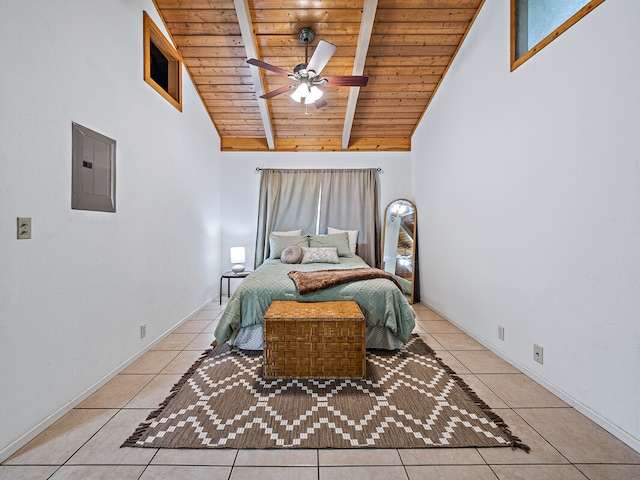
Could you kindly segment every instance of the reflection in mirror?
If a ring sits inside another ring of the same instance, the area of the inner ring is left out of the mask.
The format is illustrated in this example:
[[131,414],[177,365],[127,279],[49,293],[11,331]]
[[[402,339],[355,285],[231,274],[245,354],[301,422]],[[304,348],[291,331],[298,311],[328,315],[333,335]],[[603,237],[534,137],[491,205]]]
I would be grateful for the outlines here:
[[416,287],[416,268],[417,244],[416,240],[417,226],[417,212],[414,204],[407,199],[399,199],[390,203],[386,209],[383,233],[383,253],[381,269],[396,276],[403,287],[406,296],[410,303],[417,302]]

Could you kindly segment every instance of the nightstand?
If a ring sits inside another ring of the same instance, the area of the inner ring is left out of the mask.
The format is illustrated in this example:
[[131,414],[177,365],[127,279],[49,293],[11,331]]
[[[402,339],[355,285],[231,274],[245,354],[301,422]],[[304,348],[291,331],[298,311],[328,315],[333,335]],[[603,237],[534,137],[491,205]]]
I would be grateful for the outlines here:
[[231,271],[227,271],[221,275],[220,282],[219,297],[221,306],[222,302],[222,290],[223,280],[227,278],[227,293],[228,299],[230,296],[230,283],[231,279],[236,279],[234,278],[242,279],[246,278],[252,271],[244,271],[237,273]]

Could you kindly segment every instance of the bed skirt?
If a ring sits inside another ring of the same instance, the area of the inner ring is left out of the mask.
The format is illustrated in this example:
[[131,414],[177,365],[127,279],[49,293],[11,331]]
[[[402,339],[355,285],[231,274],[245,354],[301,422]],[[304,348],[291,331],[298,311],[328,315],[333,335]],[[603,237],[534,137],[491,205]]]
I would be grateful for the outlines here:
[[[250,326],[241,328],[234,337],[227,342],[231,345],[244,350],[263,350],[264,342],[263,324],[257,324]],[[395,350],[403,347],[404,344],[385,327],[377,326],[368,326],[366,329],[366,349],[376,349]]]

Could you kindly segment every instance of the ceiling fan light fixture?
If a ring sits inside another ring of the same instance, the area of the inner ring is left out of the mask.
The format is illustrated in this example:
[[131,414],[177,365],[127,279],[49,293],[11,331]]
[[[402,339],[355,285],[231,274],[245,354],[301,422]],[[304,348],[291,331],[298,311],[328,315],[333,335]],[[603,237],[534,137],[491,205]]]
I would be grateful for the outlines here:
[[321,108],[329,104],[324,100],[320,100],[324,93],[320,87],[327,85],[341,87],[348,86],[361,87],[367,85],[368,76],[337,76],[321,77],[321,72],[334,54],[338,47],[321,39],[310,59],[308,55],[309,46],[314,38],[314,32],[309,28],[303,28],[299,33],[299,39],[305,46],[305,60],[294,68],[292,73],[275,66],[254,58],[248,59],[247,63],[254,66],[288,78],[293,81],[298,82],[298,85],[285,86],[259,96],[263,99],[271,99],[288,91],[294,89],[290,96],[296,103],[314,104],[316,108]]
[[408,207],[406,203],[402,202],[397,202],[392,211],[393,216],[394,215],[402,215],[408,211]]
[[289,97],[298,103],[312,104],[322,97],[323,91],[316,86],[310,86],[306,83],[301,83],[294,91]]

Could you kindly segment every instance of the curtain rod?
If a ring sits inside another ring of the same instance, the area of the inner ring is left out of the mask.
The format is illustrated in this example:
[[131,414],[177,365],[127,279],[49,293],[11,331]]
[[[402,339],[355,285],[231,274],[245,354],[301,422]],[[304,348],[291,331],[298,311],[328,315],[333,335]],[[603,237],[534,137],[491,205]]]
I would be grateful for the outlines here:
[[[256,167],[255,171],[258,172],[262,171],[264,169],[260,167]],[[382,168],[380,167],[376,167],[376,169],[378,172],[382,172]]]

